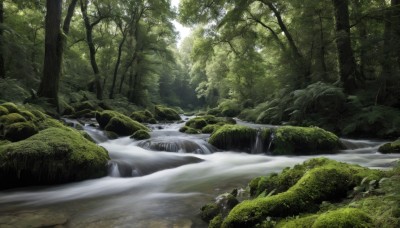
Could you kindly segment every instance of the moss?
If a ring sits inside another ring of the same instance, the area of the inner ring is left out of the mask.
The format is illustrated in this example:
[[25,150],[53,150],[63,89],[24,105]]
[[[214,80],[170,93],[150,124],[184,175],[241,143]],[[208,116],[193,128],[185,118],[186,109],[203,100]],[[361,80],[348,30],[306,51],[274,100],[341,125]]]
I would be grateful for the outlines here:
[[355,228],[373,227],[373,223],[372,220],[366,213],[359,209],[353,208],[341,208],[341,209],[330,211],[319,216],[316,220],[312,227],[315,228],[329,227],[336,228],[348,227]]
[[138,140],[142,140],[151,138],[151,137],[148,131],[144,130],[139,130],[137,131],[130,137],[135,139]]
[[139,130],[143,130],[148,131],[149,129],[145,126],[136,121],[135,121],[128,117],[124,115],[114,111],[104,111],[100,113],[96,113],[96,119],[98,122],[101,128],[104,128],[105,130],[114,132],[118,134],[119,135],[131,135],[135,132]]
[[155,107],[155,118],[160,121],[176,121],[181,120],[181,118],[178,113],[174,110],[173,109],[158,105],[156,106]]
[[1,118],[0,116],[0,123],[2,123],[6,125],[13,124],[11,123],[25,122],[26,120],[23,116],[17,113],[10,113],[10,114],[2,116]]
[[225,125],[220,128],[212,134],[209,140],[209,143],[216,147],[220,149],[227,150],[231,150],[250,151],[256,137],[257,131],[251,128],[243,126],[229,125]]
[[200,134],[200,131],[190,127],[184,126],[180,128],[179,131],[183,133],[192,134]]
[[147,123],[154,124],[158,121],[156,121],[153,114],[147,110],[143,110],[145,111],[140,111],[132,112],[132,114],[130,116],[132,119],[141,123]]
[[0,116],[6,115],[10,113],[9,112],[8,109],[2,106],[0,106]]
[[47,118],[36,122],[36,124],[38,127],[40,131],[49,128],[63,128],[65,127],[64,124],[59,121],[55,119],[49,118]]
[[22,110],[24,111],[20,111],[19,114],[20,114],[27,120],[35,120],[36,118],[35,114],[34,116],[30,111]]
[[42,120],[46,118],[47,118],[45,114],[42,112],[38,110],[32,110],[30,111],[37,119]]
[[229,214],[223,223],[223,227],[250,227],[260,223],[268,217],[274,217],[283,218],[288,216],[292,216],[307,212],[317,211],[320,203],[323,201],[334,201],[345,197],[348,191],[354,187],[363,177],[370,176],[376,179],[383,175],[381,171],[371,170],[355,165],[351,165],[326,159],[309,160],[309,162],[322,165],[310,169],[291,187],[287,191],[274,195],[266,197],[261,197],[251,200],[244,201],[235,207]]
[[274,139],[272,143],[272,150],[273,154],[277,155],[286,154],[317,154],[323,152],[331,152],[338,149],[342,148],[341,142],[338,137],[334,134],[317,127],[304,127],[284,126],[277,129],[274,134]]
[[309,215],[311,216],[306,216],[304,217],[291,219],[284,221],[279,222],[276,226],[278,228],[308,228],[312,227],[312,226],[317,218],[318,218],[318,215]]
[[215,132],[217,130],[223,126],[216,124],[211,124],[209,125],[208,125],[204,127],[201,129],[202,133],[207,134],[211,134]]
[[201,208],[201,211],[200,216],[202,220],[208,222],[210,221],[216,216],[220,213],[220,209],[218,205],[215,203],[209,203],[205,205]]
[[400,153],[400,139],[399,139],[395,141],[390,143],[387,143],[379,147],[378,151],[385,154],[388,153]]
[[220,214],[216,216],[210,221],[210,222],[208,227],[211,228],[220,228],[222,224],[223,220],[223,218],[221,214]]
[[4,102],[1,106],[7,109],[9,113],[18,113],[19,111],[18,107],[13,103],[9,102],[5,103]]
[[186,123],[185,125],[191,128],[197,129],[201,129],[207,125],[208,124],[206,120],[205,119],[200,117],[196,117],[196,118],[191,119],[187,122]]
[[65,127],[61,128],[48,128],[25,140],[5,145],[0,147],[0,159],[2,162],[0,165],[0,180],[2,180],[2,188],[8,188],[22,186],[50,184],[55,184],[100,177],[107,174],[107,170],[106,165],[109,159],[108,153],[104,148],[100,147],[84,138],[78,131]]
[[83,110],[87,110],[94,111],[99,110],[99,108],[97,104],[96,104],[92,101],[85,101],[81,103],[79,103],[75,105],[74,106],[75,111],[78,112]]
[[38,133],[38,129],[33,123],[29,122],[21,122],[17,123],[14,123],[9,125],[5,127],[5,138],[13,142],[23,140],[37,133]]

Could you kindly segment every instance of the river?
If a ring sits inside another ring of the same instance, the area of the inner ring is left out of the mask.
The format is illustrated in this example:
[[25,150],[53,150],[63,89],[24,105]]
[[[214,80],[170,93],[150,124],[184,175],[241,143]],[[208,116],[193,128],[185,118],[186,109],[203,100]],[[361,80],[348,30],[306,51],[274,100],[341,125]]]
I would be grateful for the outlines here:
[[[340,151],[336,154],[313,156],[270,156],[263,154],[251,154],[225,151],[215,152],[215,148],[206,143],[207,135],[186,135],[177,130],[185,123],[151,125],[153,138],[149,141],[136,141],[127,137],[107,141],[104,133],[93,127],[85,126],[85,130],[102,146],[108,150],[112,160],[109,165],[109,177],[56,186],[16,189],[0,192],[0,227],[133,227],[144,228],[151,227],[158,228],[169,227],[173,228],[184,227],[207,227],[207,224],[199,219],[200,207],[218,195],[236,188],[245,189],[248,181],[254,177],[280,171],[284,168],[304,161],[311,158],[323,156],[340,161],[358,164],[369,168],[388,169],[399,158],[400,154],[381,154],[376,151],[384,141],[341,139],[348,149]],[[263,125],[253,125],[239,121],[240,124],[258,128]],[[165,150],[176,152],[155,151],[153,150]]]

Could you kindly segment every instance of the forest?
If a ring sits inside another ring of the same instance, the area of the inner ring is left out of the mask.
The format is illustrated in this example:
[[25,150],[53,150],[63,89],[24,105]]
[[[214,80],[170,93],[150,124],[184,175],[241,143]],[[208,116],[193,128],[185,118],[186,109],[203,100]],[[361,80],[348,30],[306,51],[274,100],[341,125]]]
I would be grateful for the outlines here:
[[[0,181],[0,227],[308,227],[400,227],[400,0],[281,0],[150,0],[122,1],[100,0],[0,0]],[[185,36],[179,29],[184,25],[191,33]]]

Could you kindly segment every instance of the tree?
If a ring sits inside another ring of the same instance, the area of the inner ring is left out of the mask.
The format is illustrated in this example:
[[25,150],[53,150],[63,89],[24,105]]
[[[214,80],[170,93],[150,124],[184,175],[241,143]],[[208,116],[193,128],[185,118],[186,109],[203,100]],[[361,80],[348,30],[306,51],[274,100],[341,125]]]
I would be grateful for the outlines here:
[[59,82],[61,70],[62,57],[63,53],[63,35],[60,27],[61,23],[62,5],[62,0],[46,0],[46,7],[47,11],[45,19],[45,54],[44,61],[43,74],[37,95],[41,97],[48,98],[50,103],[54,104],[58,108],[58,96]]
[[0,0],[0,78],[4,78],[6,77],[5,70],[4,58],[3,53],[4,53],[3,46],[3,28],[4,18],[4,14],[3,9],[4,11],[4,5],[3,0]]
[[351,45],[350,30],[349,14],[348,5],[348,0],[332,0],[334,8],[335,13],[336,31],[336,41],[338,56],[339,63],[340,79],[346,92],[352,94],[357,87],[356,81],[359,73],[358,72],[355,59],[353,50]]

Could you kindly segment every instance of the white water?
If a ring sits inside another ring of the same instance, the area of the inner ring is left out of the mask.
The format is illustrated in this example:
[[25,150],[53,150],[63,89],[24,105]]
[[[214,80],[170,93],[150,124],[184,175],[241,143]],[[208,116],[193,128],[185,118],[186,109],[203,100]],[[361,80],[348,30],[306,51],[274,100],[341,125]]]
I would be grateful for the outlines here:
[[[207,227],[199,218],[200,207],[218,195],[236,188],[245,188],[248,181],[254,177],[280,171],[286,167],[291,166],[317,156],[269,156],[261,154],[253,154],[226,152],[207,154],[176,153],[151,151],[138,147],[137,142],[127,137],[104,141],[99,144],[108,150],[113,161],[110,165],[110,176],[102,178],[52,187],[31,188],[11,190],[4,192],[0,192],[0,227],[17,227],[32,226],[40,220],[41,224],[63,224],[70,227]],[[354,140],[344,139],[344,143],[354,149],[344,150],[337,154],[326,155],[325,157],[341,161],[359,164],[367,167],[387,169],[395,160],[400,159],[400,155],[384,155],[377,152],[377,148],[383,142],[364,140]],[[152,132],[152,137],[173,141],[178,137],[199,142],[205,139],[206,135],[192,136],[186,136],[178,132],[180,124],[170,124]],[[95,128],[86,128],[90,135],[98,137]],[[128,173],[125,178],[111,176],[123,176],[124,173]]]

